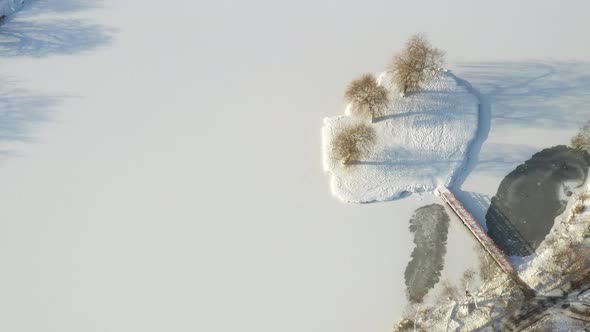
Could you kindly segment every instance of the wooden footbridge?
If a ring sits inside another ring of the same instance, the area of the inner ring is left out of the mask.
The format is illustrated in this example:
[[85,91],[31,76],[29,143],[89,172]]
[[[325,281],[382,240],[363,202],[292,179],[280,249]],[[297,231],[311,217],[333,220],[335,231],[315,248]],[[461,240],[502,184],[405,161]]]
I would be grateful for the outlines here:
[[441,198],[456,214],[460,218],[464,225],[468,228],[483,247],[491,256],[501,269],[513,279],[525,293],[527,295],[534,295],[534,291],[519,277],[518,273],[509,259],[490,237],[468,210],[464,206],[458,198],[446,187],[439,187],[436,191]]

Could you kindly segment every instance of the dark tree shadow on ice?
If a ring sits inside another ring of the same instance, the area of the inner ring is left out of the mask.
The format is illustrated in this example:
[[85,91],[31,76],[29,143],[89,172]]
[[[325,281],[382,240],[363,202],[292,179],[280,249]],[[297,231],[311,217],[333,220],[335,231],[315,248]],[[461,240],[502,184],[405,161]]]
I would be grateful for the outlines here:
[[32,129],[35,124],[50,121],[55,108],[61,103],[63,97],[52,96],[40,94],[35,94],[23,89],[17,87],[19,82],[5,80],[0,80],[0,157],[14,156],[18,155],[15,144],[22,143],[29,143],[35,141],[35,137],[32,133]]
[[537,128],[549,130],[563,128],[575,128],[589,119],[588,106],[590,102],[590,63],[584,62],[500,62],[498,63],[468,63],[459,65],[457,72],[463,82],[480,100],[480,113],[478,134],[472,146],[466,166],[455,179],[454,184],[458,189],[473,169],[477,167],[478,171],[498,172],[504,170],[506,174],[514,167],[531,157],[539,148],[520,143],[515,144],[487,145],[483,155],[479,155],[491,129],[506,129]]
[[74,54],[88,51],[107,44],[111,41],[113,30],[98,24],[83,21],[71,18],[47,18],[38,16],[45,13],[70,13],[96,7],[98,3],[89,1],[59,0],[38,0],[28,2],[20,11],[10,16],[0,28],[0,57],[15,57],[19,56],[34,57],[42,57],[57,54]]
[[588,103],[590,99],[590,63],[586,62],[501,62],[499,63],[466,63],[459,65],[459,72],[461,77],[471,83],[480,93],[482,97],[487,98],[491,107],[492,125],[508,126],[517,128],[530,127],[558,128],[579,126],[580,121],[586,121],[588,116]]
[[29,15],[34,14],[45,12],[76,12],[91,9],[101,8],[103,0],[26,0],[25,4],[23,8]]
[[[28,0],[20,10],[6,18],[0,28],[0,57],[42,57],[57,54],[73,54],[87,51],[106,44],[111,40],[112,31],[102,26],[69,18],[53,18],[60,13],[67,14],[98,7],[102,1],[78,0]],[[20,81],[4,78],[0,78],[0,157],[13,156],[18,155],[18,145],[24,143],[35,142],[34,128],[37,124],[50,121],[55,110],[65,97],[32,92],[19,87]]]

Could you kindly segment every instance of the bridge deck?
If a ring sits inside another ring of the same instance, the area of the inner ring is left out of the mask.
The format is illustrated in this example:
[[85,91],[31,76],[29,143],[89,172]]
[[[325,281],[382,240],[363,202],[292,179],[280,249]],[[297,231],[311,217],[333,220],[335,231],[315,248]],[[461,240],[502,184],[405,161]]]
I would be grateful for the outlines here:
[[459,199],[446,187],[437,188],[437,192],[443,201],[448,204],[461,220],[464,224],[472,233],[484,248],[492,257],[504,272],[511,276],[511,277],[520,279],[517,272],[509,259],[490,237],[477,221],[463,205]]

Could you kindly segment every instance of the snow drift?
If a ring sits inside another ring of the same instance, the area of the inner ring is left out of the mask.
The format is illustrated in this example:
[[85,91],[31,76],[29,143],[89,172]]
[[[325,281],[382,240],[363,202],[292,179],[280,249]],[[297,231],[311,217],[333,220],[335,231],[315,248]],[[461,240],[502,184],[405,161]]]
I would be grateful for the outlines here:
[[[457,80],[452,73],[446,71],[438,74],[421,90],[402,97],[397,95],[391,96],[390,105],[386,114],[377,117],[373,125],[377,133],[375,145],[364,160],[355,161],[352,165],[345,167],[332,157],[331,146],[333,137],[342,128],[362,120],[349,115],[350,104],[345,115],[325,118],[322,130],[324,170],[331,174],[331,188],[334,195],[344,201],[356,203],[391,200],[399,197],[405,192],[413,193],[431,191],[442,185],[448,186],[464,163],[470,143],[477,134],[479,99]],[[391,91],[389,73],[384,73],[379,78],[379,82]]]

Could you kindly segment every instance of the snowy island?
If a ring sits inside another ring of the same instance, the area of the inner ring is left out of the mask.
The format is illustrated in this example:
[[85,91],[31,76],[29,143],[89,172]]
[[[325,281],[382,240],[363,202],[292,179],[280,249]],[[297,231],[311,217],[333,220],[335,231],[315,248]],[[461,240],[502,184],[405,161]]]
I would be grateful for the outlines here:
[[[469,229],[479,243],[480,271],[466,270],[458,285],[445,281],[438,288],[440,293],[425,301],[425,297],[438,282],[443,264],[449,219],[444,206],[433,204],[418,209],[410,222],[416,246],[405,274],[409,304],[404,318],[394,327],[394,331],[471,331],[570,330],[590,327],[590,276],[590,183],[587,176],[590,163],[590,126],[584,126],[572,140],[570,146],[556,146],[542,151],[506,176],[492,200],[486,215],[486,229],[472,216],[456,196],[446,189],[441,197]],[[366,74],[351,82],[345,93],[347,104],[344,114],[324,119],[322,132],[323,169],[331,175],[331,192],[342,201],[356,203],[393,200],[411,193],[431,192],[460,185],[454,181],[462,177],[469,161],[471,144],[477,139],[480,105],[479,94],[467,83],[442,67],[442,52],[432,47],[420,34],[409,39],[404,50],[393,58],[391,67],[376,78],[371,74]],[[478,288],[475,279],[483,282]]]
[[[374,145],[361,160],[353,161],[351,165],[343,165],[333,156],[331,147],[338,132],[363,120],[356,117],[351,112],[352,104],[348,105],[345,115],[325,118],[322,133],[324,170],[331,174],[331,188],[334,195],[344,201],[357,203],[392,200],[401,196],[405,193],[432,191],[441,185],[450,186],[456,173],[460,171],[468,152],[469,146],[477,132],[479,99],[449,71],[440,71],[419,91],[403,96],[394,93],[389,100],[389,106],[382,115],[377,116],[373,124],[376,134]],[[391,73],[385,72],[378,78],[378,83],[390,91],[395,91],[396,87],[391,85]]]
[[442,52],[434,48],[421,35],[411,38],[405,50],[394,58],[391,68],[375,79],[370,73],[352,82],[345,95],[349,102],[343,115],[325,118],[322,130],[324,170],[331,175],[331,188],[334,195],[345,202],[360,203],[391,200],[409,193],[433,191],[440,186],[449,186],[466,161],[470,144],[477,134],[479,102],[478,98],[466,83],[456,77],[449,71],[442,69]]

